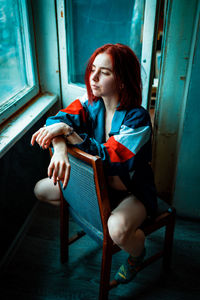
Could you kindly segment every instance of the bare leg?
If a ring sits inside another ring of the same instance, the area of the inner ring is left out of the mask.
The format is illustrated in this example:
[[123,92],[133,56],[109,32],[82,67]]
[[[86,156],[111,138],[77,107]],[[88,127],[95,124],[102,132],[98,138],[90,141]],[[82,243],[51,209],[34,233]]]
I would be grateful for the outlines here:
[[54,185],[53,180],[47,177],[37,182],[34,189],[34,193],[37,199],[41,201],[47,202],[54,205],[59,205],[60,203],[60,192],[58,184]]
[[121,202],[118,207],[113,210],[110,217],[108,221],[108,226],[110,235],[113,240],[119,247],[127,252],[133,256],[139,256],[142,252],[144,248],[145,236],[142,230],[137,228],[142,224],[145,219],[147,215],[146,210],[142,202],[137,199],[134,195],[130,195]]
[[138,228],[143,222],[147,215],[146,210],[142,202],[139,201],[134,195],[130,195],[123,200],[112,212],[110,217],[108,220],[108,227],[110,235],[112,239],[120,248],[124,250],[130,254],[129,258],[121,266],[117,272],[114,278],[116,283],[127,283],[133,279],[136,275],[138,271],[138,267],[142,262],[144,258],[145,252],[144,246],[145,240],[145,236],[143,231]]

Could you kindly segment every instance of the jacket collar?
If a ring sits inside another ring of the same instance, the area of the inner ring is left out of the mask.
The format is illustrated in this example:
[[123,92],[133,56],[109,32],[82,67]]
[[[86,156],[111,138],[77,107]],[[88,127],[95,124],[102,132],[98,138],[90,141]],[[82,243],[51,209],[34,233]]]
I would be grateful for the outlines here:
[[125,110],[116,110],[113,117],[111,128],[110,135],[113,135],[119,133],[119,131],[125,116],[127,111]]

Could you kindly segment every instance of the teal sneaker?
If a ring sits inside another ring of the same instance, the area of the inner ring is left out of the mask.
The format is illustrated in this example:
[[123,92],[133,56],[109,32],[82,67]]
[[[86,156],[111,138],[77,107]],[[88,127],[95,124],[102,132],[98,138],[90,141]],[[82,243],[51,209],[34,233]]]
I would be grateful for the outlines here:
[[124,264],[122,264],[115,276],[114,278],[117,282],[118,284],[122,283],[123,284],[130,282],[136,275],[138,272],[138,267],[140,266],[144,259],[146,252],[145,248],[142,253],[139,257],[133,257],[130,255]]

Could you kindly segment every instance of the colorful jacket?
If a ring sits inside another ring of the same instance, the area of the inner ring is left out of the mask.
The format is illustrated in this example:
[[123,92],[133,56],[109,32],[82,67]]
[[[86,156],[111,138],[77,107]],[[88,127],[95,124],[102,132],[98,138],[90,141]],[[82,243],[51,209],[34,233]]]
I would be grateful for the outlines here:
[[89,104],[87,99],[84,97],[74,101],[66,108],[60,110],[56,116],[49,117],[46,122],[46,126],[56,123],[63,122],[73,127],[83,140],[81,144],[74,145],[90,154],[100,156],[103,162],[106,174],[111,176],[118,175],[126,186],[128,190],[133,191],[144,203],[149,197],[154,198],[153,202],[155,203],[155,189],[152,170],[149,164],[151,160],[151,141],[152,129],[150,117],[148,111],[141,107],[128,110],[116,110],[112,121],[111,130],[109,134],[109,139],[105,142],[105,108],[103,100],[100,99],[92,104]]

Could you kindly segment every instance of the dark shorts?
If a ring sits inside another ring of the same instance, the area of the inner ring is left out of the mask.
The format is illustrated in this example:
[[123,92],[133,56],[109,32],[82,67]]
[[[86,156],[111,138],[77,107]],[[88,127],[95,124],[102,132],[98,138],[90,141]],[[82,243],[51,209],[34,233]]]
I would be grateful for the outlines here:
[[[144,190],[142,194],[141,190],[139,193],[137,189],[135,191],[117,190],[109,187],[108,189],[108,193],[110,201],[110,205],[111,209],[112,210],[118,206],[125,198],[132,194],[133,195],[144,204],[145,207],[147,212],[147,218],[152,219],[153,219],[156,217],[157,207],[157,202],[156,195],[153,193],[149,191],[149,189],[146,189],[146,190],[146,194]],[[148,194],[147,191],[149,192]]]
[[132,193],[131,192],[124,190],[117,190],[110,187],[108,189],[108,193],[110,201],[110,205],[111,209],[112,210],[117,207],[120,203],[121,202],[128,196]]

